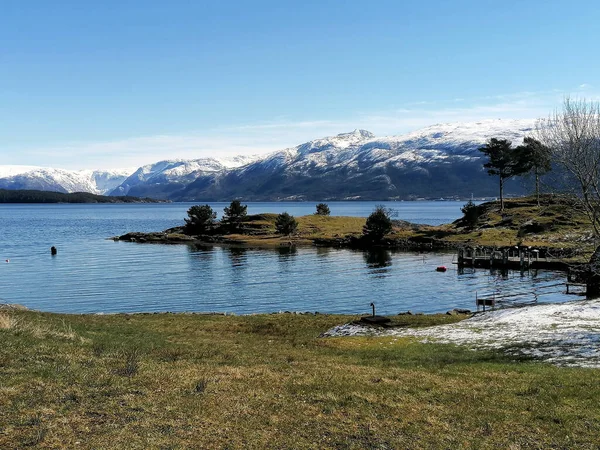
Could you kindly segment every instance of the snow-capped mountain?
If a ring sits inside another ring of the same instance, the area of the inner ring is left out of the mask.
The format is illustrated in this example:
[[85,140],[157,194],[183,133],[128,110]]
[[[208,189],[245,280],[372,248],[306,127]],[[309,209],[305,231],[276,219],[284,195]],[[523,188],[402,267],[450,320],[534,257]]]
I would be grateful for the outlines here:
[[0,167],[0,188],[7,189],[30,189],[61,192],[65,193],[76,192],[88,192],[102,195],[111,191],[125,180],[134,169],[100,170],[82,170],[78,171],[30,166],[22,166],[9,165]]
[[270,167],[279,164],[286,164],[288,172],[303,172],[320,168],[329,170],[335,168],[346,167],[352,170],[364,168],[369,164],[376,166],[381,163],[402,167],[412,162],[432,163],[442,161],[452,157],[458,157],[462,159],[479,158],[483,155],[477,150],[491,137],[508,140],[520,145],[524,136],[533,131],[534,120],[486,120],[481,122],[438,124],[403,135],[378,138],[368,131],[360,130],[331,137],[316,140],[273,154],[255,164],[265,164]]
[[182,191],[173,194],[171,198],[175,200],[227,200],[235,197],[250,200],[302,199],[341,199],[350,198],[379,199],[421,197],[445,197],[453,195],[469,196],[473,191],[479,195],[495,195],[496,181],[484,172],[482,154],[477,150],[491,137],[512,141],[516,145],[522,143],[522,138],[533,131],[535,120],[486,120],[481,122],[440,124],[403,135],[378,138],[367,131],[359,130],[313,141],[274,153],[245,166],[216,175],[212,174],[199,177]]
[[[377,200],[428,197],[470,196],[472,192],[483,197],[496,195],[496,179],[483,170],[483,155],[477,150],[490,138],[508,139],[518,146],[525,136],[533,132],[535,120],[484,120],[479,122],[438,124],[399,136],[377,137],[364,129],[314,140],[264,156],[241,156],[229,158],[205,158],[190,160],[166,160],[127,171],[75,171],[25,166],[0,166],[0,188],[53,190],[63,192],[83,191],[111,195],[127,195],[184,201],[227,201],[238,198],[248,201],[295,199],[319,200],[366,199]],[[516,183],[507,185],[507,193],[519,193],[523,189]]]
[[257,159],[257,156],[237,156],[229,158],[204,158],[192,160],[166,160],[140,167],[111,192],[112,195],[128,195],[133,188],[135,196],[146,196],[142,193],[149,185],[151,191],[158,192],[165,188],[164,193],[180,189],[200,176],[219,173],[247,164]]

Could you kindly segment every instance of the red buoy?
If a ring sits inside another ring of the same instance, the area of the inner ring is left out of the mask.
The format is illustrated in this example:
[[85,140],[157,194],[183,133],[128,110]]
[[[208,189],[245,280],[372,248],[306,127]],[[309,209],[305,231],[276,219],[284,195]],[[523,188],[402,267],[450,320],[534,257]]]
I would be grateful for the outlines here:
[[436,269],[436,271],[440,272],[444,272],[447,271],[447,267],[445,266],[438,266]]

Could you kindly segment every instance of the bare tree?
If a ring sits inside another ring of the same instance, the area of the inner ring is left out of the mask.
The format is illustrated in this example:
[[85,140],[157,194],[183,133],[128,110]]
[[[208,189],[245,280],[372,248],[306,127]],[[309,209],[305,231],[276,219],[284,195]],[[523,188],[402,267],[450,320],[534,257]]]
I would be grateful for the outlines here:
[[549,118],[538,121],[536,128],[537,135],[542,144],[550,148],[553,161],[563,168],[570,177],[576,196],[581,207],[591,221],[596,237],[600,236],[600,102],[588,101],[584,99],[576,100],[566,97],[563,103],[562,110],[556,110]]

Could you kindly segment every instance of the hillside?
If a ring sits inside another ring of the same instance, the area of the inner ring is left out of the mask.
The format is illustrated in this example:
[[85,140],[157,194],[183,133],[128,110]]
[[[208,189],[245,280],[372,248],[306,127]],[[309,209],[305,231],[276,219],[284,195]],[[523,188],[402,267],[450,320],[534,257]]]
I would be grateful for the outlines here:
[[480,216],[475,225],[471,230],[463,218],[441,228],[450,234],[446,239],[465,242],[469,240],[475,241],[481,245],[510,245],[518,243],[522,245],[533,246],[563,247],[576,249],[582,252],[593,248],[594,243],[590,222],[583,212],[578,209],[575,200],[566,196],[542,195],[539,208],[534,197],[526,197],[505,200],[505,211],[501,215],[497,202],[484,203],[478,206]]
[[[378,138],[368,131],[361,130],[316,140],[274,153],[242,167],[222,172],[202,175],[184,188],[167,194],[169,199],[180,201],[225,201],[235,198],[251,201],[310,200],[379,200],[452,197],[468,198],[474,193],[479,196],[497,196],[496,182],[482,167],[484,158],[478,150],[490,137],[505,138],[518,144],[533,129],[533,120],[489,120],[473,123],[439,124],[405,135]],[[523,194],[522,180],[509,181],[506,188],[508,194]],[[154,191],[150,185],[132,193],[148,195]]]

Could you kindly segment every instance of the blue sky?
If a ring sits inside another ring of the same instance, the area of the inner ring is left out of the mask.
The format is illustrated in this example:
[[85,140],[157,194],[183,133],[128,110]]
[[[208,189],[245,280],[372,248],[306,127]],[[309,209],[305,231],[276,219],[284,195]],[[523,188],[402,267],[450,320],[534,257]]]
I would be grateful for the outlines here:
[[548,115],[568,95],[597,100],[599,81],[600,8],[595,1],[329,1],[132,1],[0,0],[0,164],[21,164],[71,168],[104,168],[137,166],[173,157],[188,158],[272,151],[323,136],[364,128],[378,135],[401,134],[433,123],[494,118],[533,118]]

